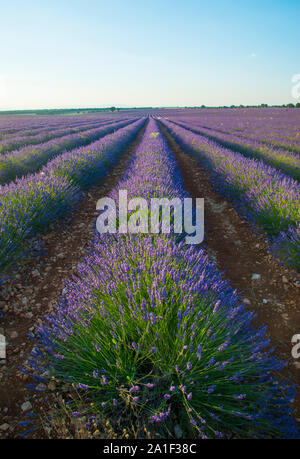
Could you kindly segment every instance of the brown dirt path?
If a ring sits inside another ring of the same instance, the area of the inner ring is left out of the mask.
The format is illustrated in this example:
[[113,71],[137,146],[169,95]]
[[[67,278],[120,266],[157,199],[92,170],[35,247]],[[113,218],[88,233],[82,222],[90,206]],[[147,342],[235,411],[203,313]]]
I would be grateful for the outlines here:
[[[229,202],[218,195],[213,189],[209,181],[209,174],[202,168],[196,160],[182,150],[163,125],[158,122],[161,129],[178,163],[184,182],[185,188],[193,198],[203,197],[205,201],[205,241],[206,247],[211,256],[215,259],[218,269],[224,273],[224,277],[230,281],[231,286],[241,292],[249,305],[249,309],[254,310],[257,316],[253,324],[258,325],[263,324],[267,326],[267,333],[271,340],[271,345],[276,347],[275,353],[280,359],[289,360],[287,367],[282,371],[283,375],[293,381],[299,390],[295,402],[295,415],[300,423],[300,359],[296,360],[292,358],[291,353],[292,346],[291,341],[292,336],[300,333],[300,277],[287,268],[279,265],[269,252],[267,243],[262,235],[253,234],[246,222],[242,220]],[[253,274],[258,274],[262,277],[258,280],[251,280]]]
[[[56,302],[64,287],[64,279],[69,279],[76,270],[76,266],[81,260],[92,237],[96,216],[96,204],[99,199],[108,195],[112,189],[116,186],[126,169],[130,158],[140,141],[145,129],[145,125],[103,182],[94,186],[86,192],[75,214],[62,224],[60,228],[49,232],[41,237],[44,243],[45,255],[39,257],[34,260],[29,260],[18,267],[17,271],[11,273],[16,278],[8,280],[0,289],[0,308],[5,312],[0,328],[0,332],[6,337],[7,345],[7,359],[0,361],[0,438],[14,438],[29,427],[19,427],[17,422],[25,419],[25,414],[20,406],[27,401],[31,402],[34,412],[38,411],[41,398],[47,396],[44,391],[42,396],[24,387],[27,383],[31,383],[30,375],[25,375],[17,368],[23,366],[34,344],[26,334],[34,332],[34,326],[42,321],[42,317],[49,314],[53,309]],[[44,435],[41,429],[35,436]]]

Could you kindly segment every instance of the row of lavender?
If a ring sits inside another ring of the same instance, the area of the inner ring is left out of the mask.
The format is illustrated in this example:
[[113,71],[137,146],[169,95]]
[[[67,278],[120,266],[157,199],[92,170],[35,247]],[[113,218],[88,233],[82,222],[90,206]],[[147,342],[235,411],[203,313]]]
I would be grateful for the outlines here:
[[24,253],[27,246],[25,242],[29,239],[29,247],[31,247],[31,237],[44,230],[51,223],[55,223],[59,217],[63,217],[67,211],[76,207],[81,195],[81,189],[87,187],[105,175],[107,171],[134,137],[145,122],[144,118],[122,127],[112,134],[110,134],[86,147],[82,147],[72,151],[64,153],[51,161],[44,167],[40,173],[23,178],[4,186],[0,187],[0,269],[4,269],[6,265],[19,259]]
[[[81,392],[79,405],[74,401],[67,405],[74,416],[87,418],[87,429],[91,423],[109,417],[112,424],[124,426],[132,423],[135,430],[146,425],[149,430],[158,428],[161,436],[174,435],[175,424],[182,430],[184,437],[198,435],[202,438],[275,436],[292,438],[298,435],[289,411],[294,389],[278,381],[274,373],[282,366],[266,349],[269,345],[263,328],[255,330],[249,326],[254,314],[246,311],[237,293],[223,279],[203,249],[188,246],[171,235],[125,234],[96,234],[87,257],[79,267],[77,277],[68,282],[55,314],[48,318],[39,330],[39,338],[29,363],[35,368],[39,391],[47,387],[45,373],[55,378],[57,387],[69,385]],[[152,197],[186,197],[176,162],[154,120],[150,119],[142,140],[135,153],[125,174],[111,196],[118,201],[118,190],[128,190],[128,198],[142,196],[149,202]]]
[[243,137],[239,137],[233,134],[225,134],[211,128],[208,129],[195,122],[191,123],[184,120],[176,121],[176,123],[185,128],[199,134],[204,135],[225,147],[239,152],[248,157],[253,158],[261,159],[268,164],[282,171],[300,182],[300,158],[298,154],[285,150],[279,149],[258,141],[249,139]]
[[215,109],[191,111],[175,110],[171,114],[180,120],[184,118],[189,122],[196,122],[209,129],[220,131],[220,133],[237,135],[237,136],[261,142],[273,147],[298,153],[300,153],[300,110],[274,109],[237,109],[229,110]]
[[196,134],[169,121],[161,119],[164,125],[185,150],[196,156],[204,168],[211,173],[211,184],[223,195],[230,198],[240,213],[265,232],[270,239],[273,247],[279,257],[299,271],[300,267],[299,253],[300,223],[299,205],[300,199],[300,188],[299,183],[286,175],[267,165],[263,161],[246,158],[239,153],[222,147],[206,137]]
[[90,129],[101,126],[109,122],[114,122],[112,121],[99,120],[96,122],[84,122],[73,124],[69,121],[67,125],[65,125],[62,123],[55,127],[49,126],[33,134],[24,133],[24,130],[16,136],[10,136],[9,138],[5,139],[0,142],[0,153],[3,154],[23,147],[29,145],[34,145],[45,142],[52,139],[64,136],[70,134]]
[[17,177],[25,176],[26,174],[38,171],[41,167],[55,156],[64,152],[80,146],[87,145],[105,135],[115,131],[117,129],[137,120],[133,119],[131,120],[124,120],[116,122],[110,122],[92,129],[88,128],[85,130],[80,129],[78,133],[74,133],[62,136],[62,137],[54,135],[53,139],[35,146],[30,145],[5,155],[0,156],[0,184],[4,184],[13,180]]
[[60,116],[53,116],[4,116],[6,117],[0,116],[0,138],[7,138],[19,135],[23,132],[25,134],[39,132],[43,130],[51,128],[55,129],[61,126],[75,126],[84,123],[89,124],[87,123],[95,124],[113,118],[110,116],[96,115]]

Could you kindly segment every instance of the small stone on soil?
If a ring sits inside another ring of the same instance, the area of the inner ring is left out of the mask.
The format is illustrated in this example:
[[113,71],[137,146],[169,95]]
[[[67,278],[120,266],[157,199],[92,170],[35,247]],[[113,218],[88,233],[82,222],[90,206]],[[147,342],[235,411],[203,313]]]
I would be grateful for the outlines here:
[[6,423],[5,423],[0,426],[0,430],[5,431],[7,431],[9,429],[10,425]]
[[29,401],[25,401],[27,402],[24,402],[21,406],[22,411],[24,412],[28,411],[32,409],[32,406],[30,402]]

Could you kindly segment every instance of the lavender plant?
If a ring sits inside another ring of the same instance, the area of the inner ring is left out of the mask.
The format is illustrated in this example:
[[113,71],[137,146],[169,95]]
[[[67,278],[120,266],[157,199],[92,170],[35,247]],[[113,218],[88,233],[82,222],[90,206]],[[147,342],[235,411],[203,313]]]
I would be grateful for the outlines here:
[[[291,251],[299,254],[299,231],[298,226],[300,219],[299,209],[300,195],[299,183],[288,176],[265,164],[261,160],[249,159],[238,153],[220,146],[205,137],[192,132],[166,120],[161,120],[181,146],[196,157],[203,167],[211,173],[211,182],[220,194],[230,198],[236,209],[258,228],[263,230],[270,239],[271,244],[275,244],[280,234],[282,250],[287,254]],[[293,258],[286,257],[288,263],[295,267]],[[293,237],[285,237],[284,234],[293,234]]]
[[134,120],[126,121],[123,120],[99,127],[77,133],[55,138],[35,146],[31,145],[7,154],[0,157],[0,184],[8,183],[18,177],[24,176],[29,173],[33,173],[37,171],[51,159],[69,150],[82,146],[88,145],[106,135],[135,121]]
[[[122,423],[129,419],[133,424],[150,423],[153,429],[167,425],[169,433],[175,422],[180,424],[185,436],[197,436],[201,438],[256,437],[272,436],[292,438],[298,435],[291,413],[290,403],[294,395],[294,388],[278,380],[276,373],[282,366],[272,355],[264,328],[252,329],[253,313],[247,312],[238,295],[221,276],[203,249],[185,246],[171,235],[126,234],[96,235],[88,255],[79,268],[77,276],[67,282],[65,293],[58,304],[56,313],[49,317],[39,331],[39,340],[33,352],[31,363],[41,374],[47,369],[54,378],[75,388],[90,400],[85,407],[74,408],[73,416],[105,415]],[[184,196],[183,183],[175,161],[156,123],[151,118],[143,138],[123,178],[110,196],[115,197],[119,189],[127,189],[130,198],[138,195],[149,199],[162,196]]]
[[[11,126],[11,128],[10,133],[3,132],[0,124],[0,154],[8,153],[13,150],[16,150],[29,145],[33,146],[34,145],[49,141],[49,140],[78,132],[82,132],[108,124],[117,121],[115,120],[100,117],[94,118],[86,117],[82,117],[73,119],[69,117],[55,118],[46,119],[44,122],[36,121],[37,124],[30,124],[22,129],[19,119],[15,120],[15,125]],[[118,121],[126,121],[126,117],[119,117]]]
[[29,238],[45,230],[50,222],[54,223],[77,205],[81,195],[80,190],[90,185],[105,176],[107,169],[112,166],[145,122],[145,118],[132,123],[104,137],[90,146],[71,152],[66,152],[59,157],[49,162],[40,173],[28,176],[10,184],[0,187],[0,269],[2,270],[11,263],[17,260],[27,252],[26,240],[32,246]]
[[253,140],[262,144],[278,149],[286,150],[296,153],[300,153],[300,139],[299,135],[300,117],[299,110],[278,108],[256,109],[249,108],[245,109],[239,109],[226,110],[215,109],[192,111],[194,112],[184,112],[181,110],[176,110],[172,111],[172,119],[183,120],[189,125],[194,124],[219,133],[237,136],[243,139]]
[[98,127],[103,123],[99,122],[94,125],[89,125],[91,124],[77,126],[67,127],[60,126],[58,127],[50,127],[39,130],[36,132],[28,131],[22,131],[18,133],[18,135],[5,136],[5,138],[2,138],[0,144],[0,153],[3,154],[11,151],[16,150],[27,145],[34,145],[49,141],[49,140],[78,132],[84,132],[85,130],[89,130]]
[[300,179],[300,159],[299,154],[273,147],[264,143],[259,142],[256,140],[239,137],[233,134],[224,134],[212,129],[207,129],[201,126],[199,127],[192,124],[187,124],[184,122],[177,122],[176,123],[183,127],[192,131],[193,132],[203,135],[225,147],[241,153],[247,157],[261,159],[266,163],[282,171],[293,178],[299,181]]

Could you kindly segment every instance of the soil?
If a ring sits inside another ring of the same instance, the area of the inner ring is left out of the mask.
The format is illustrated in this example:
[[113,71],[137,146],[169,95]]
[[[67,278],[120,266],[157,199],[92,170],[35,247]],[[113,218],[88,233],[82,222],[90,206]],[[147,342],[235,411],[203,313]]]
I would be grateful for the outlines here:
[[[277,262],[270,253],[267,242],[263,235],[254,233],[247,222],[242,219],[230,203],[215,192],[209,179],[209,175],[199,164],[197,160],[182,150],[178,144],[171,136],[161,122],[158,122],[171,150],[175,156],[184,182],[184,187],[189,193],[192,198],[204,198],[205,208],[204,218],[205,224],[205,247],[215,261],[218,268],[230,282],[231,286],[241,292],[249,305],[249,309],[254,310],[257,315],[253,322],[254,327],[263,324],[267,326],[267,333],[271,341],[271,347],[275,346],[275,355],[282,360],[288,360],[287,366],[281,372],[281,376],[291,381],[300,389],[300,360],[293,359],[291,355],[292,344],[291,340],[294,335],[300,333],[299,309],[300,305],[300,276]],[[294,405],[296,418],[300,423],[300,391],[298,390]],[[252,280],[252,274],[260,274],[260,280]]]
[[[35,324],[41,324],[43,317],[51,313],[64,287],[64,281],[76,273],[76,267],[84,255],[90,241],[93,237],[96,217],[99,213],[95,211],[98,199],[107,196],[120,180],[126,169],[131,156],[139,143],[146,127],[145,125],[104,180],[86,191],[77,211],[69,219],[64,221],[60,227],[41,236],[45,253],[37,258],[24,261],[14,272],[9,272],[5,284],[1,286],[0,295],[0,307],[4,313],[0,331],[6,338],[7,343],[6,354],[6,360],[0,360],[0,438],[16,438],[29,428],[17,424],[27,418],[21,407],[24,402],[28,401],[32,404],[34,412],[39,412],[44,398],[50,394],[44,391],[42,396],[25,387],[31,380],[31,376],[23,374],[18,368],[26,366],[26,361],[35,343],[27,335],[34,332]],[[45,436],[44,430],[39,428],[35,433],[28,436],[41,438]]]

